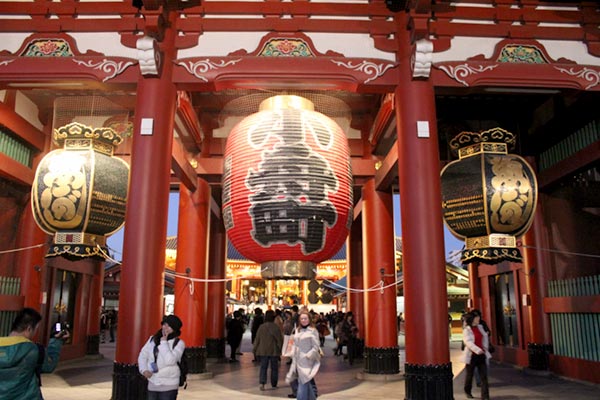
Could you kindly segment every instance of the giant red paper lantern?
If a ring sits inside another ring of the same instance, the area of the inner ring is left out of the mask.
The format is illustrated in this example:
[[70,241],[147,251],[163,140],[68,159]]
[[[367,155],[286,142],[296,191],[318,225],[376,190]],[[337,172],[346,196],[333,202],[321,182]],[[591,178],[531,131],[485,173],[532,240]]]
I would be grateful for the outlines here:
[[312,102],[297,96],[275,96],[262,102],[259,111],[241,121],[231,132],[227,141],[223,179],[223,217],[229,240],[243,256],[260,264],[263,279],[311,279],[315,277],[317,264],[334,256],[346,239],[353,218],[352,177],[347,139],[341,128],[331,119],[315,110]]

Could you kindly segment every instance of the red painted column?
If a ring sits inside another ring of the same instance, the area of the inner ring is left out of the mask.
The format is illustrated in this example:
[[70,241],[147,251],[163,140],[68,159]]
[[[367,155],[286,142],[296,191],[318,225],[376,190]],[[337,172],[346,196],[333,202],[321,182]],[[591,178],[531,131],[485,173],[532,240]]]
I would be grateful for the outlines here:
[[89,313],[89,318],[87,322],[87,345],[86,354],[91,355],[99,354],[100,332],[100,319],[103,294],[104,270],[104,263],[98,263],[95,267],[95,271],[91,278],[89,301],[88,307]]
[[529,361],[529,368],[539,370],[549,370],[549,359],[548,355],[551,351],[551,337],[548,316],[543,309],[543,300],[546,294],[545,279],[542,278],[546,275],[545,270],[549,262],[543,249],[548,248],[543,218],[542,202],[538,199],[538,204],[531,228],[522,238],[523,270],[525,283],[529,304],[523,304],[524,312],[528,319],[530,332],[526,332]]
[[[347,249],[349,269],[347,276],[347,284],[348,288],[363,290],[364,282],[363,270],[362,235],[361,218],[354,221],[347,243]],[[347,296],[349,300],[348,309],[353,312],[355,321],[359,330],[359,338],[365,338],[366,328],[365,326],[366,322],[365,318],[364,301],[365,293],[352,290],[347,290]]]
[[469,280],[469,302],[468,306],[469,310],[476,309],[482,310],[483,308],[481,294],[481,282],[478,275],[479,262],[472,262],[468,264]]
[[[410,68],[412,51],[408,31],[402,31],[399,38],[401,49],[398,60],[399,66],[400,82],[395,92],[395,107],[397,120],[399,184],[401,203],[403,249],[403,274],[404,280],[406,347],[406,399],[452,399],[452,374],[449,353],[447,289],[446,284],[439,158],[435,100],[432,81],[420,79],[414,79]],[[421,131],[422,138],[418,136],[417,123],[429,127]]]
[[[180,186],[178,225],[176,271],[179,275],[186,275],[192,278],[205,280],[207,276],[208,246],[210,223],[210,212],[211,190],[206,180],[198,179],[198,187],[193,193],[182,184]],[[179,316],[183,323],[182,338],[186,344],[186,355],[191,374],[205,372],[206,368],[205,323],[207,306],[206,301],[206,282],[193,281],[181,278],[175,278],[175,314]]]
[[207,309],[206,316],[206,337],[207,357],[220,359],[225,358],[225,320],[226,308],[225,299],[226,249],[227,245],[226,234],[222,219],[211,214],[211,227],[208,273],[208,279],[210,280],[207,285],[207,296],[210,301],[210,305]]
[[[21,281],[21,295],[24,299],[23,306],[33,308],[41,312],[42,270],[45,264],[44,256],[47,250],[47,245],[48,235],[38,227],[35,221],[31,207],[26,206],[22,213],[17,231],[16,246],[19,249],[25,249],[16,253],[15,262]],[[31,201],[28,195],[27,204]]]
[[[124,237],[123,264],[120,286],[118,334],[113,379],[113,400],[142,398],[145,392],[145,383],[137,369],[137,355],[148,337],[159,329],[163,310],[164,272],[173,131],[176,102],[176,90],[171,78],[175,52],[174,43],[175,33],[173,29],[167,29],[161,47],[163,54],[163,69],[160,77],[140,77],[138,82],[130,176],[130,187],[127,204]],[[142,132],[142,123],[150,129]]]
[[365,338],[365,372],[376,374],[399,374],[399,354],[396,318],[396,282],[394,255],[394,243],[393,212],[392,194],[376,190],[375,182],[372,178],[362,188],[362,227],[364,288],[368,289],[381,284],[383,289],[365,292],[364,301],[366,327]]

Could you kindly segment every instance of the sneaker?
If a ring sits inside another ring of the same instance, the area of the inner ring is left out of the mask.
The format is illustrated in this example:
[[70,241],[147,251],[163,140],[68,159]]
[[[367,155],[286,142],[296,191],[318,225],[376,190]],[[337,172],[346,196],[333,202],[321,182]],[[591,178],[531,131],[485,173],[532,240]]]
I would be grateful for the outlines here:
[[474,398],[472,394],[470,393],[466,393],[466,397],[469,399],[473,399]]

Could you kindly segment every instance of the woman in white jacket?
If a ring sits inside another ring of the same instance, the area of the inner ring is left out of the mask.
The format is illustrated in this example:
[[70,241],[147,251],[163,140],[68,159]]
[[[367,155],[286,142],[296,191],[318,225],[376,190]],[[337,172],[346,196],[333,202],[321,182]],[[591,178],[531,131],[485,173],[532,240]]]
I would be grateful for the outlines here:
[[298,322],[298,327],[294,334],[294,347],[291,367],[286,377],[286,381],[289,385],[297,378],[298,384],[296,398],[298,400],[315,400],[316,396],[314,384],[313,380],[317,373],[320,367],[320,357],[321,359],[319,336],[317,329],[311,326],[311,319],[307,310],[303,310],[299,313]]
[[183,340],[179,339],[181,332],[182,322],[177,316],[173,315],[163,317],[161,329],[156,334],[151,337],[141,350],[138,359],[139,372],[148,380],[148,400],[176,400],[179,386],[180,370],[178,363],[180,362],[185,349],[185,344]]
[[489,338],[487,333],[479,323],[481,317],[471,313],[465,314],[465,324],[463,330],[463,339],[465,346],[463,353],[463,360],[465,363],[467,372],[464,385],[464,389],[467,398],[473,398],[471,391],[474,371],[476,367],[480,373],[481,381],[481,396],[482,400],[489,400],[489,393],[487,367],[487,360],[492,357],[488,350],[489,346]]

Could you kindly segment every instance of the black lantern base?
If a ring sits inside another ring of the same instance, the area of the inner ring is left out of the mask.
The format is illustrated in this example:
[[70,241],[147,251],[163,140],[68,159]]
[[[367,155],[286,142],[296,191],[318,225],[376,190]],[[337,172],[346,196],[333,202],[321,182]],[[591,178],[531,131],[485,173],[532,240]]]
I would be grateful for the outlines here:
[[139,373],[138,364],[126,364],[114,362],[112,394],[111,400],[144,400],[147,396],[147,380]]
[[533,370],[545,371],[549,370],[549,356],[552,352],[552,344],[527,343],[528,357],[528,367]]
[[478,262],[492,265],[497,264],[503,261],[520,262],[524,261],[518,248],[504,248],[488,247],[486,248],[467,249],[462,252],[461,262],[465,263]]
[[226,340],[225,338],[206,338],[206,350],[208,358],[214,358],[221,359],[225,358]]
[[185,351],[183,356],[185,357],[187,362],[189,373],[193,374],[202,373],[206,372],[206,367],[207,349],[204,345],[199,347],[186,347]]
[[97,335],[89,335],[87,336],[86,345],[86,355],[98,355],[99,353],[100,336],[99,334]]
[[364,352],[364,359],[365,363],[364,368],[364,373],[375,374],[397,374],[400,372],[399,359],[399,347],[379,348],[365,347]]
[[49,249],[45,257],[50,258],[60,256],[70,261],[78,261],[87,258],[92,258],[101,261],[105,261],[108,254],[108,249],[104,247],[93,246],[81,244],[52,244]]
[[405,400],[453,400],[453,377],[451,363],[438,365],[418,365],[405,363],[405,387],[406,391]]

